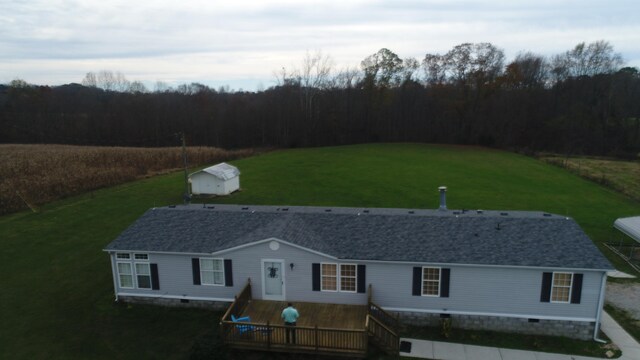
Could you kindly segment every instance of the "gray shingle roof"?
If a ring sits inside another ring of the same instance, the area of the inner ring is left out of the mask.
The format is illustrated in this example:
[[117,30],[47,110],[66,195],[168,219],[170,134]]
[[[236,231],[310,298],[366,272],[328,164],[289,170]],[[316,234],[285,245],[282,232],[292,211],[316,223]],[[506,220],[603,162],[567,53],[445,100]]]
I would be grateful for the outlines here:
[[191,176],[198,173],[203,172],[210,174],[222,180],[227,180],[231,179],[240,175],[240,170],[236,167],[223,162],[218,164],[201,170],[193,173],[188,176]]
[[465,264],[548,267],[583,269],[613,269],[611,265],[573,219],[556,215],[533,212],[459,211],[296,207],[223,205],[191,205],[150,209],[108,246],[106,250],[162,252],[211,253],[270,238],[276,238],[342,259]]

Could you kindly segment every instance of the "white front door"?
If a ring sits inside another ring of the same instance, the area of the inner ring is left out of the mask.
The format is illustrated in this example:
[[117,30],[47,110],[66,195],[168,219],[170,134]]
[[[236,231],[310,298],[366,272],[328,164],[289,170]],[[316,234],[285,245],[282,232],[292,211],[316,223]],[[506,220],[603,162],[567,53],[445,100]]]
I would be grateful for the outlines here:
[[279,260],[266,259],[262,261],[263,294],[263,299],[268,300],[285,300],[284,273],[284,260]]

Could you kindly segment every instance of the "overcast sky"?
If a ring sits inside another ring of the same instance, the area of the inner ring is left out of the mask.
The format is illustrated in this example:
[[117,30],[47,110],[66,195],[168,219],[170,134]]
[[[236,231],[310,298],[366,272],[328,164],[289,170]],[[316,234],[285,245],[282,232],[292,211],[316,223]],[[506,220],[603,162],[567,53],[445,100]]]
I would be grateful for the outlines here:
[[173,85],[198,81],[213,87],[228,85],[234,89],[254,90],[275,85],[274,72],[283,67],[289,69],[299,65],[306,52],[320,50],[333,58],[336,68],[358,66],[362,59],[385,46],[403,58],[414,57],[421,60],[426,53],[443,53],[462,42],[489,42],[504,50],[508,61],[523,49],[548,56],[569,50],[579,43],[607,39],[623,57],[627,65],[640,67],[640,0],[570,0],[501,1],[407,0],[384,1],[316,0],[271,1],[211,0],[194,1],[188,0],[97,0],[0,0],[0,84],[18,78],[37,84],[56,85],[81,81],[87,72],[105,70],[120,71],[130,80],[140,80],[150,87],[158,80]]

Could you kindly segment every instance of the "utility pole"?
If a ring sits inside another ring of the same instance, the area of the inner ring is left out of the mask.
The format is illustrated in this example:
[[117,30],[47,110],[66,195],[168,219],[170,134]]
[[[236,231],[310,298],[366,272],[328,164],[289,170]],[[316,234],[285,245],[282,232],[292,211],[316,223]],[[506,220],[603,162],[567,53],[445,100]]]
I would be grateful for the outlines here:
[[188,188],[187,162],[187,160],[185,134],[184,132],[181,132],[182,150],[183,157],[184,175],[184,192],[183,196],[184,204],[188,204],[190,201],[190,196]]

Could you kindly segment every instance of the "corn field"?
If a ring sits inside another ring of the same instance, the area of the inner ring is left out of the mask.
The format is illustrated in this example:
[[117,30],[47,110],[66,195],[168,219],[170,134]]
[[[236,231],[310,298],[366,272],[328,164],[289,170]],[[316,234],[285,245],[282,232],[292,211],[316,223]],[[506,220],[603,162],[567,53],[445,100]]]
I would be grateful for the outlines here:
[[[57,199],[127,182],[150,176],[177,170],[183,167],[182,149],[178,147],[152,148],[104,147],[59,145],[36,145],[0,144],[0,214],[6,214],[26,209],[30,206],[41,205]],[[255,154],[254,149],[230,150],[208,147],[187,147],[188,166],[192,167],[245,157]]]

